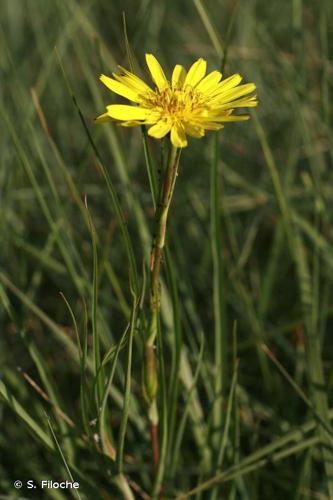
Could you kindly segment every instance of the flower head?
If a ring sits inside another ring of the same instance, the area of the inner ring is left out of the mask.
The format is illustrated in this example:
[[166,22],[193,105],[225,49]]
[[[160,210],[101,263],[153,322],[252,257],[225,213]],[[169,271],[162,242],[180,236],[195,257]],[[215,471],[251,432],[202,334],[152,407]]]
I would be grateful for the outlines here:
[[107,106],[105,113],[96,118],[99,123],[113,120],[120,121],[122,126],[150,125],[148,132],[150,136],[160,139],[170,133],[171,143],[179,149],[187,146],[187,135],[197,138],[202,138],[207,130],[218,130],[224,127],[223,122],[241,121],[249,119],[248,114],[237,115],[233,114],[235,108],[244,107],[253,107],[257,105],[256,95],[252,94],[256,88],[254,83],[240,84],[242,77],[237,73],[223,80],[220,71],[213,71],[206,76],[207,62],[201,58],[196,61],[187,72],[182,65],[176,65],[171,76],[171,82],[167,79],[163,70],[156,58],[151,54],[146,54],[146,62],[155,86],[154,90],[138,77],[120,66],[120,74],[113,74],[113,78],[101,74],[100,79],[108,88],[117,94],[135,103],[135,107],[131,105],[116,104]]

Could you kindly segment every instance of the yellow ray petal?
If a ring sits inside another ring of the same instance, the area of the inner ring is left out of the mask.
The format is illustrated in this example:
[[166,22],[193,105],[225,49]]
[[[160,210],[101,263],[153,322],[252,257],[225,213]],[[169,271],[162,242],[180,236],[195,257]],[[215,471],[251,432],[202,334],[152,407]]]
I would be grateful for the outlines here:
[[202,79],[196,87],[196,89],[200,91],[200,92],[207,93],[211,92],[217,85],[220,81],[222,77],[222,74],[218,71],[214,71],[210,73],[209,73],[206,77]]
[[201,58],[200,58],[193,64],[189,70],[185,79],[184,86],[189,85],[193,87],[195,87],[202,79],[205,76],[207,64],[205,60]]
[[219,116],[215,116],[213,119],[213,121],[220,122],[232,122],[245,121],[249,119],[251,117],[248,115],[231,115],[233,114],[227,115],[222,114]]
[[258,104],[258,102],[255,95],[251,97],[228,102],[225,104],[220,105],[216,108],[214,109],[218,110],[222,110],[241,107],[256,107]]
[[148,130],[148,135],[154,137],[158,139],[163,138],[166,134],[170,132],[171,127],[171,123],[170,121],[160,120],[153,126]]
[[241,85],[235,88],[232,88],[226,91],[221,92],[219,95],[214,98],[213,102],[219,102],[222,104],[228,102],[230,102],[239,98],[256,90],[256,88],[255,84],[251,83],[247,84]]
[[143,93],[141,94],[152,92],[152,90],[143,80],[127,70],[121,66],[118,66],[122,74],[120,75],[113,73],[113,77],[118,81],[128,86],[139,93]]
[[204,130],[201,126],[193,124],[187,123],[185,125],[185,133],[191,136],[196,138],[200,138],[204,136],[205,135],[205,131]]
[[173,71],[172,76],[172,88],[182,88],[186,77],[186,71],[184,67],[180,65],[176,65]]
[[95,122],[102,123],[104,123],[112,121],[112,119],[108,114],[107,112],[100,115],[95,118]]
[[178,148],[183,148],[187,146],[187,141],[184,129],[181,125],[177,124],[174,124],[171,129],[171,141],[173,145],[174,146]]
[[125,127],[129,128],[130,127],[140,126],[144,123],[142,121],[138,121],[132,120],[134,121],[128,121],[119,123],[119,125]]
[[121,83],[107,76],[102,74],[100,77],[100,79],[104,85],[108,87],[109,89],[117,94],[122,96],[134,102],[140,102],[140,97],[139,97],[137,92],[133,90],[123,83]]
[[216,123],[212,121],[213,122],[206,122],[203,124],[202,125],[205,130],[209,130],[216,131],[221,129],[224,128],[224,125],[219,123]]
[[146,120],[149,116],[151,114],[151,110],[146,109],[135,106],[125,105],[108,105],[107,108],[107,114],[112,118],[119,120],[129,121],[138,120]]
[[162,90],[169,85],[161,66],[155,57],[151,54],[146,54],[146,62],[149,70],[151,74],[152,78],[156,85],[159,90]]
[[211,94],[211,96],[214,96],[226,91],[231,88],[236,87],[242,81],[242,77],[238,74],[235,74],[231,76],[222,81],[217,85],[216,89],[212,89]]

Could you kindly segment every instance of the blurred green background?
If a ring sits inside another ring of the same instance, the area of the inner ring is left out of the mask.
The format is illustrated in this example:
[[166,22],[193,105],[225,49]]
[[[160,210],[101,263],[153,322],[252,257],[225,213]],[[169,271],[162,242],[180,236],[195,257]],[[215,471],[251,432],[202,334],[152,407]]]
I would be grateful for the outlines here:
[[[37,435],[35,423],[53,443],[46,414],[74,475],[81,483],[81,498],[123,498],[111,481],[115,473],[113,459],[97,450],[92,375],[88,369],[86,391],[91,439],[83,438],[81,385],[72,318],[59,292],[63,293],[73,309],[82,334],[84,327],[84,302],[88,309],[88,349],[91,353],[92,247],[84,196],[96,230],[99,262],[98,291],[98,327],[104,353],[119,341],[129,320],[131,305],[128,262],[121,228],[90,140],[91,136],[109,175],[125,217],[141,279],[143,263],[148,264],[154,215],[140,130],[93,124],[94,117],[103,112],[106,104],[121,101],[99,82],[99,73],[111,74],[119,64],[128,68],[124,39],[123,12],[137,73],[148,81],[143,54],[154,52],[168,75],[176,63],[189,67],[199,56],[207,59],[209,71],[218,68],[227,50],[225,76],[238,72],[257,85],[259,105],[250,122],[228,125],[216,138],[214,133],[199,141],[193,139],[183,153],[170,219],[168,241],[174,280],[164,271],[162,313],[168,401],[172,400],[172,384],[179,380],[173,437],[169,439],[164,480],[165,498],[174,498],[217,474],[236,466],[236,473],[221,484],[207,487],[197,498],[290,499],[333,498],[330,414],[333,378],[332,307],[332,199],[332,63],[333,39],[330,25],[333,9],[331,1],[291,0],[268,2],[261,0],[176,1],[172,0],[0,0],[1,142],[0,195],[0,322],[1,435],[0,490],[3,498],[71,498],[71,492],[14,490],[14,480],[68,479],[55,447]],[[132,401],[125,445],[125,471],[137,498],[150,498],[153,483],[149,431],[141,389],[142,346],[139,328],[134,343],[132,378]],[[126,355],[120,353],[108,407],[110,442],[118,437]],[[182,332],[181,363],[175,376],[174,324]],[[218,345],[223,350],[223,399],[215,392],[222,369],[215,363]],[[160,142],[147,139],[156,170],[160,164]],[[215,404],[222,405],[221,427],[215,428]],[[284,368],[268,357],[261,344],[265,343]],[[218,214],[212,201],[217,178]],[[218,237],[211,231],[214,220],[219,222]],[[273,448],[283,434],[290,438]],[[218,160],[218,175],[214,177],[214,158]],[[238,358],[237,381],[231,384]],[[253,469],[242,473],[248,459]],[[262,451],[262,462],[252,454]],[[87,126],[85,131],[77,105]]]

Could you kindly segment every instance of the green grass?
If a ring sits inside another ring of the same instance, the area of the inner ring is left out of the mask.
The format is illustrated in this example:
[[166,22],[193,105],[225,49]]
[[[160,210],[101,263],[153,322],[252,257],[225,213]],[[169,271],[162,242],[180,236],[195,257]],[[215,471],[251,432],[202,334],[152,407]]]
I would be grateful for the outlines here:
[[[0,224],[0,378],[0,498],[148,499],[162,496],[166,499],[194,498],[204,500],[333,499],[332,364],[333,213],[332,72],[331,2],[294,0],[287,2],[200,0],[77,1],[2,0],[0,24],[1,121]],[[223,66],[226,76],[238,72],[257,84],[260,104],[245,124],[228,124],[222,132],[194,141],[181,154],[179,173],[169,215],[167,243],[162,265],[162,295],[160,329],[156,350],[159,370],[160,460],[156,469],[153,465],[149,423],[142,385],[144,349],[149,310],[149,262],[161,164],[167,145],[148,138],[143,130],[93,124],[94,117],[103,112],[105,104],[118,101],[98,80],[100,72],[111,73],[118,63],[129,68],[128,54],[135,71],[146,77],[144,53],[154,52],[168,72],[178,62],[188,67],[197,57],[205,57],[211,70]],[[40,489],[41,480],[79,481],[80,490]],[[26,481],[33,479],[38,488],[28,490]],[[21,490],[13,487],[16,480],[24,482]]]

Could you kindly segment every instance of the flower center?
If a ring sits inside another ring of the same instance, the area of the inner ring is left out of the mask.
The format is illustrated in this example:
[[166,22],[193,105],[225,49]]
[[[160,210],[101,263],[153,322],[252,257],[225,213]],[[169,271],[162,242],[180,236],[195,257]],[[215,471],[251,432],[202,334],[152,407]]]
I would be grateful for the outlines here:
[[204,108],[203,98],[202,94],[194,89],[192,86],[189,85],[181,89],[175,89],[168,87],[162,90],[155,89],[157,90],[148,96],[145,96],[144,100],[144,104],[150,108],[153,108],[161,113],[161,117],[170,119],[173,121],[184,120],[200,108]]

